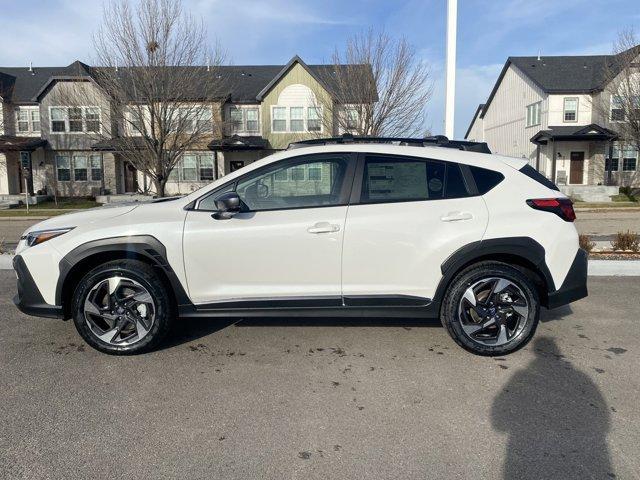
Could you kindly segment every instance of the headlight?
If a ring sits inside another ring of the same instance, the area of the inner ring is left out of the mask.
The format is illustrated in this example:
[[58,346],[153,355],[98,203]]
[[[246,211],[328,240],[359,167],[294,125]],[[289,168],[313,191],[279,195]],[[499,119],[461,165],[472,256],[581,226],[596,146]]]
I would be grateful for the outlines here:
[[66,233],[72,230],[73,226],[69,228],[63,228],[47,230],[38,231],[34,231],[22,236],[20,240],[25,240],[28,247],[34,246],[42,243]]

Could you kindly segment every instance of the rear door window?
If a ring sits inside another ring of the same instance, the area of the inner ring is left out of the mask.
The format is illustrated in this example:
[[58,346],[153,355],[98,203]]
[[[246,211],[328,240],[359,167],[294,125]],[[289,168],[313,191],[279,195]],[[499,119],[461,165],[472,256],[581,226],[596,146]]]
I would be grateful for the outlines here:
[[360,203],[377,203],[415,201],[435,200],[447,198],[458,198],[468,196],[468,191],[459,166],[455,163],[404,157],[377,156],[371,155],[366,157],[365,162]]

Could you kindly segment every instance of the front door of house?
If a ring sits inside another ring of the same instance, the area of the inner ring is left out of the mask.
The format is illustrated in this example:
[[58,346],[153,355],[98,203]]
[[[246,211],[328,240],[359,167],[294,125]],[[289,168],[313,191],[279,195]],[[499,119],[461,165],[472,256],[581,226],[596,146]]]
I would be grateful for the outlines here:
[[124,187],[125,193],[133,193],[137,192],[138,187],[137,178],[137,170],[131,162],[126,161],[124,164]]
[[570,152],[570,175],[569,184],[583,184],[584,164],[584,152]]

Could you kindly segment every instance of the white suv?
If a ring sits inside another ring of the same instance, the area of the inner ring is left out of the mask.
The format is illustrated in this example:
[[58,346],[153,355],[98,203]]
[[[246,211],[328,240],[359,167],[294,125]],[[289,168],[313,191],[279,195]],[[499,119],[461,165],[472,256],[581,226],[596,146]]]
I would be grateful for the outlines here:
[[96,349],[113,354],[129,354],[151,349],[161,341],[176,317],[329,316],[440,318],[452,338],[463,348],[480,355],[504,355],[528,343],[537,327],[540,305],[551,308],[586,297],[587,254],[579,248],[572,203],[524,160],[474,152],[476,145],[435,139],[391,143],[368,139],[343,138],[300,143],[232,173],[187,196],[141,204],[96,209],[51,218],[30,228],[20,240],[14,262],[18,278],[17,307],[28,314],[73,320],[82,338]]

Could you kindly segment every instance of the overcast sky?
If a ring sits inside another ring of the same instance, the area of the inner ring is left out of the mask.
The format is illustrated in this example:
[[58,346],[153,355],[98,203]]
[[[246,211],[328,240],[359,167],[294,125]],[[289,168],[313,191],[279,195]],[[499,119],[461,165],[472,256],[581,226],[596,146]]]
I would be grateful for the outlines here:
[[[430,65],[434,84],[434,94],[428,109],[428,125],[434,133],[442,133],[443,110],[446,0],[264,0],[184,0],[185,6],[206,21],[211,36],[219,38],[234,64],[283,64],[297,53],[308,63],[321,63],[328,60],[335,46],[343,44],[346,38],[369,27],[384,28],[393,36],[406,36],[416,48],[420,57]],[[456,136],[462,137],[478,104],[485,100],[506,58],[511,55],[578,55],[609,54],[619,29],[632,26],[640,33],[640,0],[459,0],[456,118]],[[37,66],[66,65],[77,59],[87,62],[91,60],[91,35],[100,22],[102,0],[0,0],[3,39],[0,51],[0,66],[26,66],[31,61]]]

